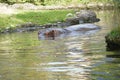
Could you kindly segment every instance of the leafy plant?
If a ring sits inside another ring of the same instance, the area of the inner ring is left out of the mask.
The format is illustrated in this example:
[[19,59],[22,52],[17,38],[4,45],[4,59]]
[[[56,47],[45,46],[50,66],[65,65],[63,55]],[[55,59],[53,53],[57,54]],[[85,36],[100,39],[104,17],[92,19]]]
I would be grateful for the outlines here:
[[119,41],[120,43],[120,27],[117,27],[115,28],[107,35],[108,39],[116,43],[120,44]]

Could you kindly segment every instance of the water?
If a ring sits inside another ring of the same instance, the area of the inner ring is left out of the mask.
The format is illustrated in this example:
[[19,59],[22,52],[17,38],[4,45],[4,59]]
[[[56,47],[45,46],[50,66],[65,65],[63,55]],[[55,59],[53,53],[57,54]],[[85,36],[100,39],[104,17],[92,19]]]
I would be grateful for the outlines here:
[[119,71],[120,65],[120,58],[116,58],[106,57],[106,55],[120,53],[118,52],[107,52],[105,47],[106,45],[104,36],[114,27],[120,25],[119,21],[119,11],[116,11],[111,10],[107,11],[96,11],[98,16],[101,20],[99,23],[95,23],[100,26],[101,26],[101,30],[91,34],[87,35],[74,36],[70,37],[63,38],[59,38],[55,40],[39,40],[37,34],[38,31],[32,32],[16,33],[8,34],[4,34],[0,35],[0,80],[120,80],[120,69]]

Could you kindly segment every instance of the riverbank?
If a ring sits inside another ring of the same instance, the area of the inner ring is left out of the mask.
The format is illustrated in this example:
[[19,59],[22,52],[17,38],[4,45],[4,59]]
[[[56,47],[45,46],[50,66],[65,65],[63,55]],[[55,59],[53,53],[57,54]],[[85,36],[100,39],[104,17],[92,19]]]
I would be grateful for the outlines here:
[[63,22],[65,19],[67,14],[70,13],[74,13],[74,10],[51,10],[53,11],[49,10],[43,10],[45,11],[37,10],[38,11],[34,10],[36,11],[32,10],[33,11],[27,10],[28,11],[22,10],[18,10],[17,13],[11,14],[7,15],[9,14],[1,14],[0,17],[0,28],[1,26],[0,31],[1,33],[10,32],[11,32],[17,29],[24,28],[29,27],[27,28],[32,28],[38,26],[36,27],[41,27],[41,25],[45,25],[45,24],[47,25],[53,23],[59,22]]
[[[33,25],[38,27],[38,24],[40,28],[42,24],[43,25],[57,22],[61,22],[65,21],[66,17],[67,14],[70,13],[74,13],[77,11],[75,10],[86,9],[98,9],[96,10],[105,9],[112,9],[114,8],[114,4],[110,3],[96,3],[80,4],[72,4],[64,6],[65,5],[61,5],[55,6],[57,5],[47,6],[49,5],[45,6],[38,6],[30,3],[18,4],[9,5],[4,3],[1,3],[0,6],[0,33],[2,33],[16,31],[17,27],[19,29],[24,26],[24,27],[28,27],[28,24],[30,26],[29,29],[31,28],[31,24],[33,29]],[[26,24],[27,26],[25,26]]]

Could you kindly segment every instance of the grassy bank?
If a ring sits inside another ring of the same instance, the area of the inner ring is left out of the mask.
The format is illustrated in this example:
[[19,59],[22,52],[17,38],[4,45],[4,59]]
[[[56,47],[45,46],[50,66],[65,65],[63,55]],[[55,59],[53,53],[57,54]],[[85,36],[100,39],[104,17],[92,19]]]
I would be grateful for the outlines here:
[[56,21],[64,21],[66,17],[66,16],[68,13],[72,13],[75,11],[71,10],[47,10],[43,11],[20,11],[19,13],[15,14],[8,15],[6,14],[1,14],[0,17],[0,32],[2,32],[7,29],[12,29],[10,30],[17,28],[16,26],[19,24],[23,24],[29,22],[36,24],[42,25],[48,23],[52,23]]

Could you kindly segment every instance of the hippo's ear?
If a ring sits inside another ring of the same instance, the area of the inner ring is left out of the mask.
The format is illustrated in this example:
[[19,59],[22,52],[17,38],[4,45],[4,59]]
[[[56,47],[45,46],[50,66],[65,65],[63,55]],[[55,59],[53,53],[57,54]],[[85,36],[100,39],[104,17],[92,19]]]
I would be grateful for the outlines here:
[[50,31],[54,33],[56,31],[54,30]]
[[52,34],[53,36],[56,32],[56,30],[53,30],[49,32]]

